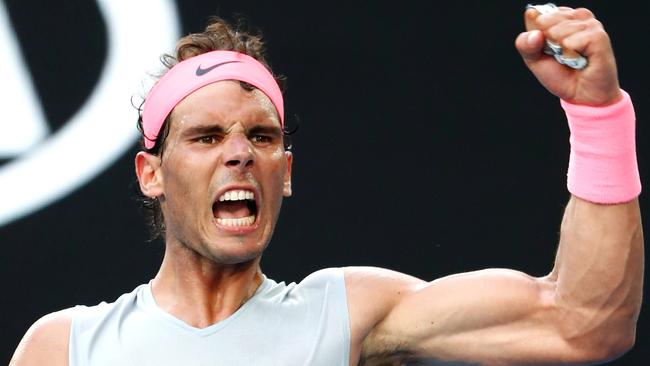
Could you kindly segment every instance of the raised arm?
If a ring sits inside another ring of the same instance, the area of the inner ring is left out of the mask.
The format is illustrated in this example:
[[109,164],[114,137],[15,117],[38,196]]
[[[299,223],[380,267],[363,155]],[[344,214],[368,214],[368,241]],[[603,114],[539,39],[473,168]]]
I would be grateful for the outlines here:
[[[640,188],[634,150],[633,115],[630,102],[620,91],[612,49],[607,35],[600,24],[587,9],[560,8],[557,13],[537,17],[532,9],[526,13],[528,23],[539,30],[524,32],[517,38],[516,45],[528,67],[548,90],[562,99],[572,124],[572,152],[568,186],[573,195],[567,206],[561,226],[561,237],[554,268],[548,276],[537,278],[512,270],[493,269],[450,276],[428,283],[386,270],[367,268],[348,268],[346,272],[352,330],[351,364],[380,364],[386,360],[427,359],[437,365],[537,365],[584,364],[608,360],[622,354],[633,345],[642,292],[643,260],[643,238],[637,197]],[[589,58],[589,65],[583,70],[574,70],[561,65],[541,52],[546,37]]]

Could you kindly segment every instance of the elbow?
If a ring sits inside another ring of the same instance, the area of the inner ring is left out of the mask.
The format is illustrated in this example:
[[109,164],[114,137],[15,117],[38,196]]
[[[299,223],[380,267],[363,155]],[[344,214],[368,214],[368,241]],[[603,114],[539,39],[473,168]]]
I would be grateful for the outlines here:
[[639,315],[639,304],[631,305],[623,306],[609,313],[606,320],[602,323],[595,335],[597,339],[593,344],[601,345],[602,349],[601,359],[609,361],[620,357],[634,347],[636,340],[636,328]]
[[617,358],[621,356],[629,351],[634,347],[636,340],[636,334],[633,330],[630,335],[621,339],[618,343],[611,346],[610,349],[610,355],[609,355],[612,359]]
[[629,351],[634,347],[636,338],[635,327],[607,327],[610,329],[603,329],[578,339],[573,339],[567,342],[572,345],[573,352],[580,364],[598,364],[611,361],[620,357]]
[[617,334],[606,337],[608,338],[602,345],[602,349],[597,353],[598,359],[595,361],[609,361],[620,357],[634,347],[636,338],[635,329],[618,332]]
[[581,352],[580,363],[589,364],[599,364],[609,362],[622,356],[630,350],[632,349],[635,343],[635,336],[622,335],[613,337],[617,339],[608,340],[604,342],[600,340]]
[[634,347],[636,339],[636,321],[638,317],[638,312],[626,308],[613,311],[589,311],[574,309],[563,313],[562,321],[556,322],[562,342],[566,347],[567,354],[572,361],[581,364],[597,364],[610,361],[620,357]]

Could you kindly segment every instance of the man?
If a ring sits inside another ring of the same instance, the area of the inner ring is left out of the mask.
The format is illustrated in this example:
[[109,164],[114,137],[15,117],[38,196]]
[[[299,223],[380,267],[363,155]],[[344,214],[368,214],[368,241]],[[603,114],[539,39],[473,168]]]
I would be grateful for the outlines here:
[[[534,8],[526,12],[529,29],[517,37],[516,46],[528,67],[549,91],[561,98],[570,122],[572,147],[568,187],[573,195],[565,212],[555,267],[550,274],[538,279],[516,271],[494,269],[450,276],[428,283],[406,275],[378,268],[352,268],[319,270],[297,285],[274,282],[263,275],[258,264],[275,226],[283,196],[291,196],[291,153],[283,149],[283,104],[280,90],[260,55],[259,39],[236,32],[218,20],[203,33],[181,39],[175,63],[146,97],[142,120],[144,150],[136,155],[136,171],[142,192],[164,223],[166,252],[159,272],[153,280],[112,303],[89,308],[78,307],[45,316],[30,328],[14,355],[11,365],[158,365],[162,364],[285,365],[371,365],[413,362],[444,365],[586,364],[615,358],[633,346],[642,288],[643,244],[638,201],[640,187],[634,149],[634,115],[629,97],[619,89],[614,57],[607,34],[588,10],[561,8],[555,12],[538,16]],[[588,66],[581,70],[570,69],[543,53],[546,38],[587,57]]]

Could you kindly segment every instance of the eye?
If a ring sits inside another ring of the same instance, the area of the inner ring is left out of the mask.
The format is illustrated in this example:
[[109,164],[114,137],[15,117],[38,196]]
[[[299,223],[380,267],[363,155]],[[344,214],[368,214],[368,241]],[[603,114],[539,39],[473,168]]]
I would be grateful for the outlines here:
[[202,144],[214,144],[218,142],[219,141],[218,136],[214,135],[208,135],[206,136],[202,136],[196,139],[196,141]]
[[260,134],[256,134],[251,137],[251,141],[256,144],[269,144],[273,142],[273,137],[271,136]]

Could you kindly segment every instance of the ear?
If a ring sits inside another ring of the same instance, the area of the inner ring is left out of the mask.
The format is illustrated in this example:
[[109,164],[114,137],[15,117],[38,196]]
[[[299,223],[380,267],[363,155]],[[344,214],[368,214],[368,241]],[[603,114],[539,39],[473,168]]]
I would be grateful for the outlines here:
[[284,177],[284,186],[283,193],[284,197],[289,197],[292,195],[291,180],[292,163],[293,157],[292,153],[289,151],[285,151],[285,156],[287,160],[287,165]]
[[135,161],[135,168],[141,191],[146,196],[150,198],[155,198],[163,195],[163,184],[160,167],[160,159],[159,157],[143,151],[141,151],[136,154]]

